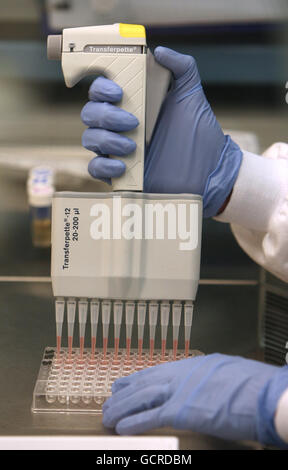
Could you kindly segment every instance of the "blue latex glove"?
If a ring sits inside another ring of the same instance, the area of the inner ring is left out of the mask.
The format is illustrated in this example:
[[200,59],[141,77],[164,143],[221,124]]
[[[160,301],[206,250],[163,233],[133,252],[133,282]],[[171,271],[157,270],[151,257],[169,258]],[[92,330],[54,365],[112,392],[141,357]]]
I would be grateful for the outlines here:
[[103,426],[115,428],[119,434],[135,434],[165,426],[171,426],[177,429],[186,429],[227,439],[238,440],[257,440],[263,443],[288,447],[277,434],[274,427],[274,415],[279,397],[288,386],[288,366],[281,368],[235,356],[213,354],[164,364],[146,369],[126,377],[116,380],[112,386],[112,396],[103,404]]
[[[194,58],[163,47],[157,47],[154,52],[156,60],[165,67],[171,70],[174,78],[172,86],[163,104],[145,159],[144,191],[154,193],[193,193],[203,195],[204,217],[215,216],[230,194],[237,177],[242,159],[242,152],[229,136],[225,136],[212,111],[202,89],[199,73]],[[90,127],[84,131],[82,142],[84,147],[102,156],[93,159],[89,165],[89,171],[92,176],[108,182],[114,177],[119,177],[125,170],[125,164],[121,161],[106,158],[108,154],[124,156],[135,150],[135,142],[120,133],[134,129],[138,124],[137,118],[112,104],[121,101],[122,91],[117,84],[101,76],[93,82],[89,92],[90,101],[84,106],[81,115],[83,122]]]

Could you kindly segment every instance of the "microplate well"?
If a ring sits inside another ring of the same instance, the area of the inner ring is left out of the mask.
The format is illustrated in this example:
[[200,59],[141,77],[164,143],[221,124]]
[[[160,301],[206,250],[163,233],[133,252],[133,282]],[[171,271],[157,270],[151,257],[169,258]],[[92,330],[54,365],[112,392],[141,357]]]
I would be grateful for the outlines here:
[[[85,349],[81,358],[79,348],[74,348],[71,353],[64,347],[58,354],[55,347],[46,347],[44,353],[33,395],[32,412],[61,412],[95,414],[101,414],[103,402],[111,395],[111,385],[117,378],[132,374],[133,372],[165,362],[174,361],[173,351],[166,351],[164,358],[159,350],[155,350],[151,361],[149,350],[143,350],[140,361],[138,351],[132,349],[128,359],[126,349],[120,349],[116,359],[114,349],[108,349],[105,358],[102,351],[96,351],[92,357],[90,349]],[[185,358],[185,351],[177,351],[176,361]],[[190,350],[189,357],[201,355],[200,351]]]

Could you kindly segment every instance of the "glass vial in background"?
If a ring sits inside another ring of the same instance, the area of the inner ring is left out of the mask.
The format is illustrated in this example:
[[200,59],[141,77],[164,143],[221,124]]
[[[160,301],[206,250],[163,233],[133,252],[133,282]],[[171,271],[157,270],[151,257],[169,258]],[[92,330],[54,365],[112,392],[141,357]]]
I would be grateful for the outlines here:
[[54,185],[54,172],[52,168],[44,166],[38,166],[30,169],[27,185],[28,201],[30,210],[31,222],[32,242],[35,247],[39,247],[46,248],[51,246],[51,212],[52,198],[55,190]]

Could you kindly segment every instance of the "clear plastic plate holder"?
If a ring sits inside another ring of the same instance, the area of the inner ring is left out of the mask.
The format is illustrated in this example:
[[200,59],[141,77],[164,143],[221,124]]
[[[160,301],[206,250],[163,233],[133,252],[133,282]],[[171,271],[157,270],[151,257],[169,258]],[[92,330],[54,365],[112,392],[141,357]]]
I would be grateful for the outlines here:
[[[111,385],[117,378],[129,375],[142,369],[173,360],[173,351],[166,351],[164,361],[160,350],[155,350],[152,359],[148,350],[143,350],[140,358],[137,350],[131,349],[129,359],[125,349],[119,349],[117,358],[113,349],[108,349],[105,358],[102,351],[98,350],[91,356],[91,349],[85,349],[81,358],[79,348],[74,348],[69,352],[68,348],[62,348],[58,355],[55,347],[47,347],[44,352],[38,376],[33,393],[32,412],[36,413],[49,412],[59,412],[95,414],[101,414],[103,402],[111,395]],[[179,360],[186,357],[184,351],[178,351],[176,359]],[[190,350],[189,357],[201,355],[200,351]]]

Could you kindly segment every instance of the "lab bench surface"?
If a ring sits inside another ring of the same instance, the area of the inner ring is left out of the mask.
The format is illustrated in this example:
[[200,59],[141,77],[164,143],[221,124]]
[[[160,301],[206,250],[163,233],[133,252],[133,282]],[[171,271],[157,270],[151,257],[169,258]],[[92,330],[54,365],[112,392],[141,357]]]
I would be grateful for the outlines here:
[[[49,282],[28,282],[24,283],[12,282],[0,282],[0,325],[1,337],[0,346],[1,368],[0,407],[0,436],[31,436],[57,435],[98,436],[114,434],[114,432],[104,428],[99,415],[79,415],[55,413],[51,414],[33,414],[31,410],[32,396],[44,348],[55,343],[54,309],[51,285]],[[146,435],[175,436],[179,438],[180,448],[188,450],[199,449],[230,449],[261,448],[257,444],[229,442],[187,431],[177,431],[167,428],[147,432]],[[255,325],[248,319],[247,325],[241,318],[242,325],[237,324],[233,326],[233,321],[227,325],[218,345],[227,351],[233,349],[232,344],[237,348],[237,342],[247,349],[253,347],[253,342]],[[217,346],[217,331],[211,327],[210,337],[204,338],[203,331],[208,328],[206,315],[198,315],[195,321],[195,328],[192,333],[196,340],[204,345],[214,338],[212,347]],[[217,290],[212,285],[207,297],[207,286],[202,286],[203,294],[199,296],[199,308],[205,308],[205,299],[213,296],[216,309],[220,309],[224,291],[216,295]],[[240,325],[244,328],[250,328],[249,339],[244,346],[242,337],[232,339],[234,327],[237,331]],[[231,294],[230,303],[235,302],[235,292]],[[241,310],[241,292],[239,292],[239,307]],[[228,338],[228,342],[223,342],[224,336]],[[250,300],[253,302],[253,292]],[[202,330],[202,337],[198,334]],[[77,335],[77,327],[75,333]]]

